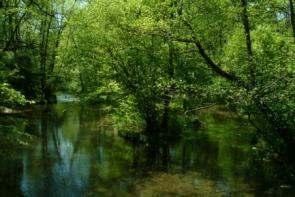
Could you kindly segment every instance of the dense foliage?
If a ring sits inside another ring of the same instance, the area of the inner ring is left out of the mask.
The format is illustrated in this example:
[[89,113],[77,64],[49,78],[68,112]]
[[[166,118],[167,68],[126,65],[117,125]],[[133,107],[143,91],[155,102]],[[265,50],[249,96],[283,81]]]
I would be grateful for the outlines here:
[[261,135],[270,140],[277,139],[279,143],[294,141],[294,55],[295,49],[292,28],[293,13],[292,2],[274,0],[266,2],[256,1],[248,2],[244,0],[238,1],[175,1],[171,0],[163,1],[101,1],[90,1],[84,8],[75,12],[64,33],[59,52],[59,65],[56,72],[64,73],[67,82],[71,80],[70,86],[76,91],[86,94],[92,94],[103,87],[111,81],[115,81],[127,96],[133,98],[134,104],[145,121],[149,130],[156,130],[159,125],[165,125],[168,118],[168,111],[175,107],[182,112],[192,111],[197,107],[214,103],[226,104],[238,113],[246,115]]
[[56,60],[56,52],[59,45],[61,35],[66,25],[66,20],[76,5],[75,1],[61,0],[4,0],[0,2],[0,21],[1,25],[0,32],[0,83],[9,83],[11,87],[21,92],[28,99],[32,99],[43,103],[54,101],[53,93],[58,82],[58,77],[53,75]]
[[24,105],[26,101],[24,96],[19,92],[13,89],[6,84],[0,84],[0,97],[1,95],[0,105],[3,106],[14,107],[18,105]]

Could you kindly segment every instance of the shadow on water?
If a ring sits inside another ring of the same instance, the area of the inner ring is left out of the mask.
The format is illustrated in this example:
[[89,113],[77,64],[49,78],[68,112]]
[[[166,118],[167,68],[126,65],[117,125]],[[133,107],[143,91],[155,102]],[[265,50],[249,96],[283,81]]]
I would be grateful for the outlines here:
[[283,185],[271,174],[266,174],[252,156],[253,149],[251,145],[251,130],[248,126],[230,118],[219,120],[210,115],[203,116],[202,120],[207,125],[197,130],[191,127],[179,127],[175,125],[171,128],[151,134],[139,135],[131,139],[122,138],[104,110],[71,103],[63,103],[36,110],[27,119],[26,130],[40,138],[32,148],[21,151],[13,157],[8,157],[0,162],[0,170],[1,182],[0,190],[1,196],[163,196],[173,196],[181,194],[183,196],[255,196],[272,195],[290,196],[294,193],[291,183]]

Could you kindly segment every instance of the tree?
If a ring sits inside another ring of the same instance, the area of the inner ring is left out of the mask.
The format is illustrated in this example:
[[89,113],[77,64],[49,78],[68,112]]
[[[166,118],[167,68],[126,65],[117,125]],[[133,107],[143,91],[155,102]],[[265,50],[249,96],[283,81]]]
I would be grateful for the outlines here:
[[8,53],[12,52],[15,59],[15,64],[5,65],[9,69],[18,71],[15,76],[7,78],[7,82],[11,84],[16,89],[22,92],[27,98],[37,100],[41,102],[49,102],[54,101],[54,92],[58,77],[53,75],[53,71],[55,66],[57,51],[62,33],[66,25],[67,20],[75,9],[77,5],[75,0],[46,1],[24,0],[5,0],[1,6],[1,11],[3,14],[0,21],[3,28],[0,33],[1,45],[0,45],[2,53]]
[[[255,125],[263,131],[265,127],[272,128],[273,132],[266,133],[262,135],[270,135],[277,134],[279,138],[283,138],[281,130],[292,130],[293,125],[291,105],[293,76],[293,56],[294,48],[283,28],[288,29],[282,22],[288,19],[278,17],[284,4],[275,0],[268,3],[262,3],[254,1],[250,4],[245,0],[231,2],[227,1],[200,1],[196,2],[186,1],[164,1],[138,2],[130,0],[110,3],[102,1],[94,1],[84,10],[80,13],[86,20],[79,26],[73,25],[77,30],[85,29],[84,33],[77,32],[73,39],[72,44],[84,57],[83,51],[90,49],[96,56],[87,55],[87,70],[93,61],[99,66],[92,69],[112,67],[113,73],[108,76],[120,83],[126,91],[135,97],[138,108],[147,122],[153,122],[148,125],[156,125],[161,116],[166,117],[169,104],[181,91],[185,93],[185,87],[178,82],[186,78],[181,74],[186,75],[183,62],[179,62],[180,58],[186,62],[188,57],[194,59],[188,63],[196,70],[201,69],[205,75],[199,76],[201,80],[207,80],[208,69],[224,80],[220,80],[212,75],[206,86],[210,86],[211,80],[224,85],[218,89],[226,89],[230,96],[223,96],[228,103],[248,116]],[[97,13],[97,10],[104,10],[93,19],[89,14]],[[196,90],[200,86],[195,80],[193,85]],[[85,77],[85,67],[79,72]],[[164,111],[158,109],[161,102]],[[192,47],[198,52],[195,56]],[[287,86],[287,92],[281,87]],[[177,70],[182,67],[182,71]],[[275,92],[271,91],[275,87]]]

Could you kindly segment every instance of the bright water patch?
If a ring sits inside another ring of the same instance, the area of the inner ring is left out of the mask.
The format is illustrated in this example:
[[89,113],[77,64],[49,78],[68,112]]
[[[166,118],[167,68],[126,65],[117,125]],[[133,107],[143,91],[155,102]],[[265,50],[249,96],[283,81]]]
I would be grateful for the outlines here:
[[63,93],[57,93],[56,98],[57,96],[57,103],[61,103],[72,102],[78,102],[79,100],[80,99],[71,94]]

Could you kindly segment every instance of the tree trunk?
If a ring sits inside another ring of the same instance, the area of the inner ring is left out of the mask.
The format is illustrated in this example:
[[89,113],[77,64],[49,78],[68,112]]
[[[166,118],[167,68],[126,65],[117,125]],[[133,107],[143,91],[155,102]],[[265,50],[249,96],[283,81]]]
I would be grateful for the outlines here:
[[[164,107],[164,111],[162,119],[162,127],[163,129],[167,129],[168,125],[169,117],[169,107],[171,100],[171,96],[168,94],[170,94],[172,89],[173,89],[173,84],[171,87],[167,87],[167,89],[164,94],[164,99],[163,103]],[[174,52],[173,43],[171,42],[169,42],[169,49],[168,66],[168,74],[170,79],[172,80],[174,76],[175,71],[174,64]]]
[[46,102],[48,93],[47,92],[47,70],[46,68],[48,56],[48,47],[50,31],[52,21],[52,17],[50,16],[48,17],[46,17],[41,23],[41,28],[40,30],[41,34],[40,53],[40,63],[41,89],[41,102]]
[[80,71],[79,76],[81,88],[81,92],[84,93],[86,89],[85,87],[85,83],[84,82],[82,73]]
[[294,42],[295,40],[295,18],[294,5],[293,0],[289,0],[290,6],[290,12],[291,24],[293,32]]
[[255,71],[255,67],[253,53],[251,37],[251,32],[250,34],[251,29],[248,15],[247,6],[247,0],[241,0],[242,12],[242,19],[244,30],[246,40],[247,54],[248,61],[249,65],[250,79],[251,88],[254,88],[256,83]]

